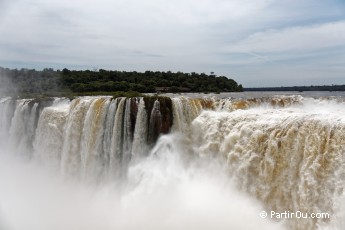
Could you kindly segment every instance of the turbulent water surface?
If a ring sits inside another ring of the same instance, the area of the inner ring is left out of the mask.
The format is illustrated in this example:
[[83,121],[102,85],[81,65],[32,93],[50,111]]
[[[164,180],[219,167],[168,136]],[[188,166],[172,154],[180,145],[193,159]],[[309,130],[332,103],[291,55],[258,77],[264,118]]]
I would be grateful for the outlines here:
[[[63,98],[45,99],[21,99],[1,98],[0,104],[0,229],[18,230],[133,229],[345,229],[344,199],[345,165],[345,95],[340,93],[316,93],[297,95],[290,93],[285,95],[256,93],[209,95],[169,95],[165,97],[124,98],[98,97],[80,97],[71,101]],[[260,218],[260,211],[319,213],[328,213],[331,218]]]

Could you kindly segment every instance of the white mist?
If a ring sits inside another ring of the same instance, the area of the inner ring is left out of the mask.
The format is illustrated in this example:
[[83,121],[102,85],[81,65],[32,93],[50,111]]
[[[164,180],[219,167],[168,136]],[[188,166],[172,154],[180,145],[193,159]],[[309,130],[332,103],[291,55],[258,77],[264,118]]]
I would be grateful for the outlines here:
[[148,229],[206,229],[283,229],[279,223],[274,223],[260,218],[259,214],[261,210],[260,204],[248,197],[238,192],[234,188],[221,163],[212,158],[202,159],[191,156],[185,158],[187,146],[183,144],[183,137],[178,135],[171,135],[162,137],[149,157],[140,161],[129,168],[127,184],[120,190],[111,182],[100,185],[94,185],[78,183],[61,179],[55,171],[44,168],[34,163],[24,162],[17,158],[2,155],[0,159],[0,211],[3,230],[73,230]]

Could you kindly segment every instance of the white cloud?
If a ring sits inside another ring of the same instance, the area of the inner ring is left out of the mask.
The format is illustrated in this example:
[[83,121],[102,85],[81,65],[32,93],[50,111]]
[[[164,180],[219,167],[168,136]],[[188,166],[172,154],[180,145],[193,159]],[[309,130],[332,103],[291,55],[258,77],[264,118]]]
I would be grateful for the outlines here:
[[230,52],[254,52],[265,53],[288,52],[298,52],[313,51],[332,47],[345,46],[345,21],[337,21],[339,22],[326,23],[318,25],[306,26],[291,27],[278,30],[270,30],[253,34],[241,41],[229,45],[226,50]]
[[[190,60],[196,58],[201,60],[201,55],[213,49],[212,45],[205,42],[205,38],[210,37],[209,28],[222,21],[235,21],[253,14],[269,5],[272,0],[178,0],[174,1],[158,0],[118,0],[114,1],[108,0],[76,0],[72,1],[60,0],[45,1],[41,0],[17,0],[12,3],[13,6],[2,26],[0,24],[0,42],[8,47],[17,47],[13,51],[7,49],[8,55],[2,59],[10,57],[15,60],[43,62],[47,60],[54,62],[72,61],[72,63],[81,63],[90,64],[95,62],[99,65],[116,62],[135,62],[146,54],[150,57],[157,56],[168,56],[172,58],[168,63],[173,63],[175,59],[183,57]],[[138,51],[142,55],[132,55]]]

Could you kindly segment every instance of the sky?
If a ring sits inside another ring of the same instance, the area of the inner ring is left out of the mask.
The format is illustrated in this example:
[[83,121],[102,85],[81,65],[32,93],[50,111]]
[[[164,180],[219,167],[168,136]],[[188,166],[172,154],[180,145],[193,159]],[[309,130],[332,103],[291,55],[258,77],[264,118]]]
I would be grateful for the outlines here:
[[0,0],[0,66],[8,68],[21,68],[88,69],[93,70],[100,69],[132,71],[174,71],[208,73],[212,72],[234,79],[245,87],[315,85],[345,84],[345,0],[126,0]]

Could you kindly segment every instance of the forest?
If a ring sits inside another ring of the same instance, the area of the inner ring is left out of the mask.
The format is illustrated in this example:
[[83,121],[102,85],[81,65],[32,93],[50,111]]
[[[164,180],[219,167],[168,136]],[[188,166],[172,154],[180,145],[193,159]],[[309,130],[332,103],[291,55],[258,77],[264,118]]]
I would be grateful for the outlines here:
[[160,93],[170,92],[174,93],[183,92],[201,92],[205,93],[212,92],[239,92],[243,91],[242,85],[240,85],[235,81],[224,76],[208,75],[204,73],[193,73],[149,71],[144,72],[107,70],[101,69],[92,71],[90,70],[70,70],[65,68],[62,70],[55,70],[51,68],[47,68],[42,70],[28,69],[10,69],[0,67],[0,80],[1,88],[0,94],[7,95],[37,95],[44,94],[50,96],[64,96],[65,94],[84,95],[109,94],[116,92]]

